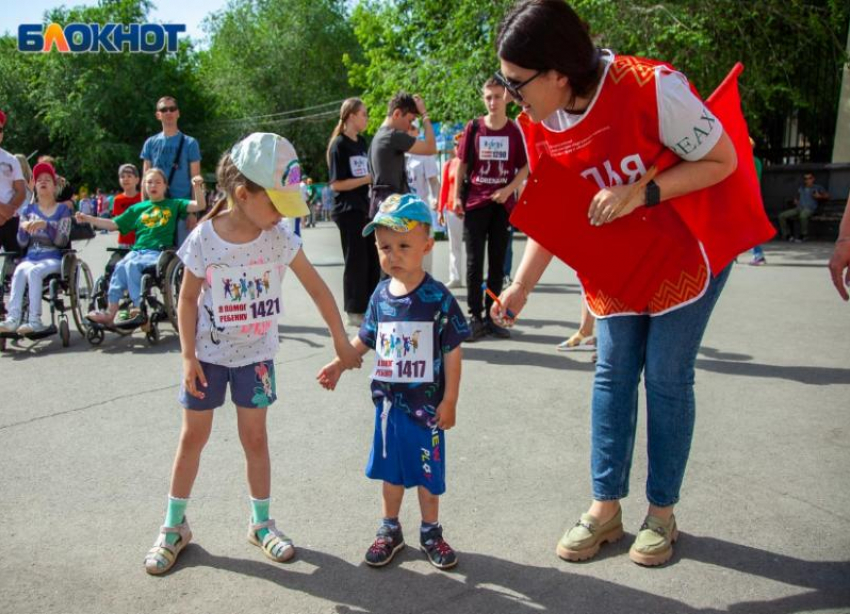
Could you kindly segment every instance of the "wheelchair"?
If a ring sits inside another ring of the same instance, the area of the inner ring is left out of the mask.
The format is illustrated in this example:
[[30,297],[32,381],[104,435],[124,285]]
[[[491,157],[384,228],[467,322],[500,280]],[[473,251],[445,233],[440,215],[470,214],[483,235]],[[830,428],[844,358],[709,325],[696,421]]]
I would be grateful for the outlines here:
[[[162,251],[155,265],[147,267],[142,272],[140,294],[141,300],[140,311],[143,318],[143,324],[124,326],[118,321],[109,326],[89,321],[86,339],[93,345],[100,345],[105,338],[106,330],[122,336],[130,335],[139,327],[145,334],[146,339],[150,345],[156,345],[160,339],[160,324],[166,321],[170,323],[174,330],[178,331],[177,305],[184,269],[182,261],[178,258],[175,249],[171,248]],[[119,261],[131,251],[129,248],[106,248],[112,254],[103,274],[94,281],[94,288],[89,305],[89,312],[96,309],[103,310],[107,309],[109,284],[112,275]],[[129,295],[126,294],[119,303],[119,310],[129,309],[132,305]]]
[[[68,248],[60,250],[62,254],[59,273],[47,275],[43,280],[42,299],[49,303],[50,325],[45,331],[23,335],[13,332],[0,332],[0,351],[5,351],[8,339],[22,339],[39,340],[58,333],[63,347],[69,347],[71,337],[67,311],[71,312],[77,330],[84,338],[88,335],[90,324],[85,317],[85,309],[93,292],[92,274],[87,264],[77,256],[75,250]],[[24,254],[16,252],[2,252],[0,257],[4,261],[0,265],[0,318],[5,319],[7,313],[6,303],[11,287],[11,281],[16,265]],[[29,307],[29,293],[27,289],[24,295],[22,314],[27,314]]]

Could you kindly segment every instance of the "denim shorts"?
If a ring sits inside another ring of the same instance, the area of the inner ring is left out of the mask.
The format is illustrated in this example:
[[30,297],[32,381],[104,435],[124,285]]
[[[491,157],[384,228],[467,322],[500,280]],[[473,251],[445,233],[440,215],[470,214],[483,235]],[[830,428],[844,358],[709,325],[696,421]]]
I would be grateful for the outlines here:
[[208,385],[205,389],[198,383],[198,388],[204,392],[206,398],[200,399],[188,394],[182,384],[179,395],[179,401],[184,408],[191,410],[211,410],[224,405],[227,386],[229,382],[232,402],[239,407],[252,408],[266,408],[276,400],[274,361],[264,361],[240,367],[232,368],[200,361]]

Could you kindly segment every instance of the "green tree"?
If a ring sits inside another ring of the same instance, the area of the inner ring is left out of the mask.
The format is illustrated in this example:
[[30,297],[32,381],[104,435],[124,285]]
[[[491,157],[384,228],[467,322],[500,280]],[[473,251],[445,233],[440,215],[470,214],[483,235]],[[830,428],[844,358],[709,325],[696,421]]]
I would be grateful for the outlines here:
[[434,121],[462,121],[481,114],[480,87],[498,66],[493,44],[499,22],[513,0],[458,0],[451,4],[435,0],[366,0],[357,5],[351,17],[354,29],[363,50],[362,60],[347,58],[351,84],[363,90],[363,99],[371,109],[370,127],[374,129],[383,121],[388,101],[399,89],[422,95]]
[[318,179],[326,177],[325,151],[330,134],[338,118],[341,101],[357,92],[347,81],[343,57],[359,57],[359,48],[347,18],[344,0],[232,0],[225,9],[210,16],[205,23],[210,39],[210,48],[199,55],[201,81],[215,94],[214,107],[211,120],[197,125],[222,151],[245,134],[256,131],[273,131],[286,136],[297,149],[305,172]]

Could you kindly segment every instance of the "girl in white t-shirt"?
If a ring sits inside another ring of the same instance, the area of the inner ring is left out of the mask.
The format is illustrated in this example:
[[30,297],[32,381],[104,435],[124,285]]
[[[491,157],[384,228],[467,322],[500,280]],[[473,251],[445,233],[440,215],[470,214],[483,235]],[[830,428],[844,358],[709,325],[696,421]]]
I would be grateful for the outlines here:
[[186,266],[177,310],[184,370],[180,398],[184,408],[182,432],[173,467],[166,519],[156,542],[145,558],[146,572],[157,575],[168,571],[192,536],[184,512],[198,470],[201,452],[210,434],[214,409],[223,405],[228,381],[231,398],[237,407],[238,432],[245,452],[252,512],[247,538],[274,561],[286,561],[295,554],[294,546],[269,517],[270,465],[266,426],[267,407],[276,400],[274,359],[278,348],[277,320],[282,312],[281,280],[290,267],[312,298],[331,332],[338,358],[351,367],[360,367],[360,354],[349,344],[333,295],[301,250],[301,239],[281,223],[282,217],[299,218],[308,212],[299,190],[300,169],[295,151],[287,140],[275,134],[255,133],[236,144],[219,162],[217,180],[225,194],[177,251]]

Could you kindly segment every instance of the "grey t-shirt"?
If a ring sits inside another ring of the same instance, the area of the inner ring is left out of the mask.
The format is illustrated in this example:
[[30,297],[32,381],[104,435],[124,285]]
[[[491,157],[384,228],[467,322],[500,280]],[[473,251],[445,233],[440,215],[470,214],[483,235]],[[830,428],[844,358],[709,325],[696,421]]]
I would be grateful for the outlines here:
[[415,143],[416,139],[406,133],[387,126],[381,126],[376,133],[369,149],[369,165],[373,180],[373,187],[382,191],[404,194],[409,192],[406,169],[405,154]]

